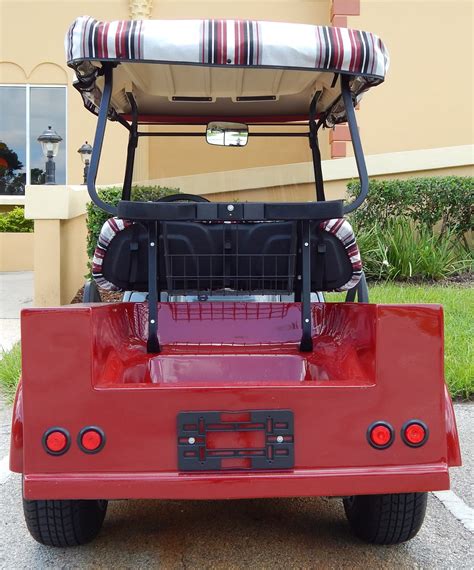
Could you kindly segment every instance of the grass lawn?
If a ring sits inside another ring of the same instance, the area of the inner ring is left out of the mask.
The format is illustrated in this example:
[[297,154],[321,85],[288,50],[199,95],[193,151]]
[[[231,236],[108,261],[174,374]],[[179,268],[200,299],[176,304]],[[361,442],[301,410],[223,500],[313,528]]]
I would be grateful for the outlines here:
[[377,303],[438,303],[443,305],[444,311],[445,337],[445,378],[453,398],[469,399],[474,395],[474,356],[473,352],[474,326],[474,289],[469,287],[424,285],[410,286],[398,284],[374,285],[370,291],[370,301]]
[[[388,283],[370,286],[370,301],[376,303],[438,303],[444,305],[445,325],[445,372],[446,380],[453,398],[468,399],[474,397],[474,374],[473,349],[474,329],[474,290],[468,287],[452,286],[420,285],[412,285]],[[11,351],[0,355],[0,389],[6,397],[8,401],[12,401],[20,373],[20,345],[15,345]],[[329,301],[342,301],[342,294],[331,294],[327,296]]]
[[12,402],[14,398],[16,388],[21,372],[21,355],[20,344],[16,343],[10,351],[2,352],[0,349],[0,392],[4,395],[8,402]]
[[[474,289],[468,287],[432,285],[411,285],[390,282],[385,284],[369,285],[369,297],[371,302],[392,304],[405,303],[431,303],[442,304],[444,308],[445,338],[445,378],[453,398],[468,399],[474,397],[474,359],[473,350],[474,328]],[[340,300],[342,296],[335,294],[328,295],[328,300]]]

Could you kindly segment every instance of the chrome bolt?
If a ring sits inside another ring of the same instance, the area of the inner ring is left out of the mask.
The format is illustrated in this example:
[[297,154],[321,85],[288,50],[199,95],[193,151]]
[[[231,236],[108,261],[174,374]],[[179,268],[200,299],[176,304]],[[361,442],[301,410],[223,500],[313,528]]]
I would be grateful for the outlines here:
[[309,319],[307,317],[305,320],[305,323],[309,323]]
[[284,439],[283,436],[279,435],[276,439],[277,443],[283,443]]
[[194,437],[189,437],[188,439],[188,443],[191,445],[193,445],[195,442],[196,441]]
[[310,243],[306,242],[304,243],[305,247],[308,247],[310,245],[308,244]]
[[155,324],[155,320],[153,319],[151,319],[150,322],[151,324]]
[[227,210],[230,212],[234,211],[234,205],[231,204],[227,206]]
[[150,247],[154,247],[155,246],[155,242],[150,242]]

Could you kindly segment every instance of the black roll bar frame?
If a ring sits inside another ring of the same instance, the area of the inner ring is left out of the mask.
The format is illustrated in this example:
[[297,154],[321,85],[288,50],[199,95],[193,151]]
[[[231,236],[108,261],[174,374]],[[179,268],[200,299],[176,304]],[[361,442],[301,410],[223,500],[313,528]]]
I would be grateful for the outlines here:
[[[213,203],[139,203],[131,201],[131,189],[135,154],[139,138],[143,136],[202,136],[201,133],[147,133],[138,131],[138,107],[132,93],[126,93],[133,113],[131,123],[109,111],[113,85],[113,65],[103,64],[104,83],[87,182],[88,193],[94,204],[109,214],[138,221],[147,227],[149,240],[148,249],[148,328],[147,351],[151,353],[159,353],[161,349],[158,337],[158,303],[160,294],[157,282],[160,222],[167,220],[189,221],[193,220],[222,221],[233,219],[237,221],[294,220],[299,222],[298,240],[299,264],[301,271],[300,282],[295,289],[295,299],[301,302],[301,321],[302,333],[300,348],[302,352],[312,351],[311,280],[312,245],[311,240],[311,222],[350,213],[362,204],[368,193],[368,175],[355,115],[353,98],[350,89],[350,76],[340,74],[342,96],[346,111],[361,187],[361,191],[354,201],[342,207],[342,201],[326,202],[321,165],[321,156],[317,135],[323,121],[316,122],[316,105],[320,94],[316,93],[311,102],[309,112],[309,133],[255,133],[260,136],[308,136],[313,158],[317,202],[303,203],[259,203],[237,204],[230,210],[227,204]],[[100,200],[96,188],[96,181],[108,118],[116,120],[129,130],[129,138],[122,199],[117,207]],[[365,299],[365,290],[362,286],[359,294]]]

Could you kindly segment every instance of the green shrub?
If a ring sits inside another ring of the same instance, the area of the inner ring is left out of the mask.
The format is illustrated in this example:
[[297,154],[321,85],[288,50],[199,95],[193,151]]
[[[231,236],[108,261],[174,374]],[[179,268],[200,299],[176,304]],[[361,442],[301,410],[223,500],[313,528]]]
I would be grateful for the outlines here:
[[0,214],[0,232],[24,233],[33,232],[34,226],[33,220],[25,219],[24,214],[24,207],[18,206],[7,212]]
[[377,224],[368,229],[363,228],[356,230],[357,239],[361,253],[365,273],[369,279],[410,280],[408,279],[420,280],[424,279],[437,280],[452,276],[473,269],[473,256],[461,244],[456,234],[451,230],[447,230],[441,235],[430,229],[423,226],[416,228],[410,218],[400,217],[387,220],[384,226]]
[[[448,233],[462,236],[465,244],[464,234],[473,229],[472,215],[474,200],[474,177],[447,176],[449,177],[438,177],[413,178],[406,180],[371,180],[369,184],[369,194],[363,205],[351,215],[351,220],[361,230],[368,230],[376,225],[385,228],[389,221],[402,215],[410,218],[419,229],[424,228],[431,230],[437,225],[437,231],[443,235]],[[359,192],[360,186],[359,181],[351,181],[348,185],[348,194],[355,197]]]
[[[91,260],[96,247],[99,234],[102,227],[106,220],[112,216],[101,210],[93,203],[89,203],[87,207],[87,228],[88,232],[87,239],[87,251],[89,259]],[[155,201],[162,197],[178,193],[179,189],[156,186],[134,186],[132,189],[132,200],[139,201]],[[108,187],[98,191],[99,197],[105,202],[110,204],[117,205],[121,198],[122,189],[119,187]]]

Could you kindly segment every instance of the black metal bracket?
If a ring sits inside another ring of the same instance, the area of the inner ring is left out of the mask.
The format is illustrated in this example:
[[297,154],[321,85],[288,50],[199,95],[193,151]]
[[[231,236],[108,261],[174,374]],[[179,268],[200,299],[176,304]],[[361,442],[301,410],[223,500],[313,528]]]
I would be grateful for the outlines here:
[[347,75],[341,75],[341,87],[344,104],[352,142],[361,188],[360,193],[354,201],[344,206],[344,214],[350,213],[359,207],[367,197],[369,184],[367,169],[360,137],[355,113],[352,95],[350,88],[350,81],[351,77]]
[[177,415],[178,468],[182,471],[249,470],[261,470],[290,469],[294,467],[294,421],[293,412],[288,410],[253,410],[238,412],[210,411],[182,412]]
[[161,352],[160,344],[158,338],[158,300],[157,269],[159,230],[159,226],[158,222],[152,222],[148,224],[148,297],[147,301],[148,307],[148,329],[147,352],[155,354]]
[[301,222],[301,232],[300,249],[302,274],[301,295],[301,312],[302,334],[300,345],[300,351],[305,352],[311,352],[313,349],[312,332],[311,299],[311,240],[310,221],[306,220]]

